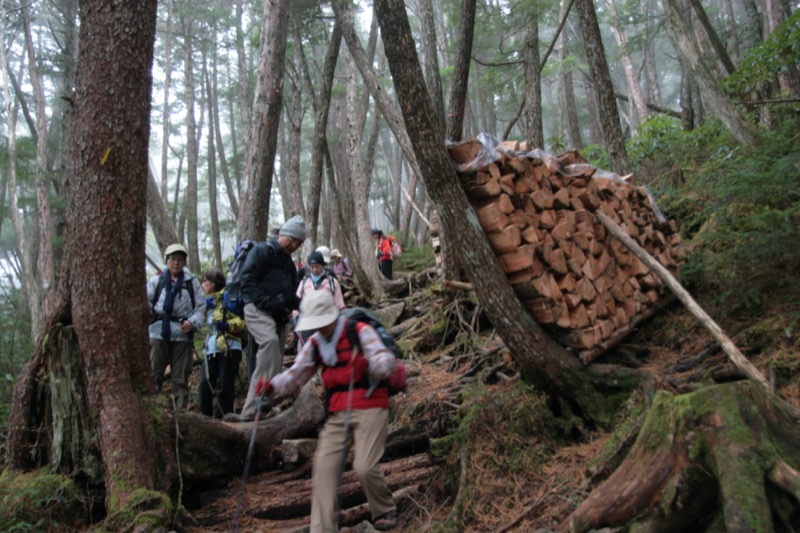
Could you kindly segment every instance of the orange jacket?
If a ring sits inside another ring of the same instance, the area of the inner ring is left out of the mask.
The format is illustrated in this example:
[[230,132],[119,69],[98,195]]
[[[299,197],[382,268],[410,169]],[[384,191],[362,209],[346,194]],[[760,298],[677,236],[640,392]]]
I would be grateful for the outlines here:
[[393,260],[391,252],[391,243],[388,237],[384,235],[380,235],[377,241],[376,252],[377,257],[381,262]]

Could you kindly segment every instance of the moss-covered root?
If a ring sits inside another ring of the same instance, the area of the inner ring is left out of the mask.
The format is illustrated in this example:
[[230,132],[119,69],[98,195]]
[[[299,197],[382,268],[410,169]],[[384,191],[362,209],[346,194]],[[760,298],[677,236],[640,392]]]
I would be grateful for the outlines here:
[[181,507],[177,517],[175,511],[175,506],[167,494],[143,489],[136,489],[126,506],[109,513],[103,524],[103,530],[108,531],[134,531],[138,526],[148,525],[154,531],[169,531],[174,529],[176,521],[180,522],[188,518]]
[[559,530],[579,532],[602,527],[627,526],[630,531],[768,531],[783,530],[800,520],[800,504],[794,495],[800,464],[800,413],[758,384],[748,381],[709,387],[692,394],[677,396],[659,393],[629,454],[616,471],[603,483],[559,526]]

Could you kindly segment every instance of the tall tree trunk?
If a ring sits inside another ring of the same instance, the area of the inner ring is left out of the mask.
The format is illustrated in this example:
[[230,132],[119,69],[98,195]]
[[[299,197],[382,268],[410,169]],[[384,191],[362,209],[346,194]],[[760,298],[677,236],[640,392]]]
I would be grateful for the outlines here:
[[[25,31],[25,39],[30,79],[33,90],[37,121],[37,149],[36,182],[37,219],[39,230],[39,251],[36,270],[39,288],[34,294],[42,308],[42,313],[44,317],[54,310],[56,282],[53,247],[53,231],[50,202],[50,185],[48,161],[48,148],[47,119],[44,92],[37,68],[31,29],[30,4],[24,2],[22,9]],[[42,331],[35,331],[36,338]]]
[[164,201],[159,192],[159,188],[152,170],[152,167],[148,166],[147,203],[147,218],[154,235],[162,257],[164,252],[169,245],[181,241],[167,210]]
[[354,207],[360,262],[370,281],[375,296],[380,297],[383,292],[382,277],[378,269],[377,263],[374,259],[374,250],[370,230],[368,202],[369,198],[369,180],[361,167],[361,135],[363,126],[360,122],[361,109],[356,109],[356,85],[355,74],[356,70],[353,61],[349,61],[347,67],[348,87],[347,91],[348,159],[349,174],[352,180]]
[[526,19],[527,20],[525,38],[525,107],[525,137],[534,148],[544,148],[544,140],[542,116],[541,69],[539,46],[539,16],[538,9],[531,7]]
[[439,68],[438,52],[434,9],[432,0],[418,0],[422,41],[424,53],[425,79],[442,134],[446,134],[447,123],[445,113],[443,91]]
[[622,65],[630,96],[632,108],[636,113],[631,112],[630,128],[632,136],[637,133],[641,122],[649,112],[648,106],[639,81],[638,69],[634,66],[627,34],[624,28],[624,22],[618,14],[617,9],[613,1],[607,1],[606,4],[610,14],[610,26],[613,33],[620,52]]
[[[220,228],[217,201],[217,173],[216,162],[215,137],[214,133],[218,126],[214,119],[214,99],[212,95],[212,86],[207,66],[207,58],[204,52],[203,57],[203,73],[206,84],[206,99],[209,121],[209,132],[207,136],[207,168],[208,180],[209,214],[211,225],[211,237],[215,267],[222,270],[223,266],[222,259],[222,249],[220,237]],[[216,32],[212,27],[212,51],[216,51]],[[200,266],[198,262],[198,274]]]
[[593,82],[603,139],[608,152],[612,170],[620,175],[629,174],[631,169],[626,149],[624,136],[620,123],[619,113],[616,103],[613,85],[610,75],[593,0],[576,0],[576,6],[579,17],[584,46]]
[[307,223],[308,233],[307,240],[311,246],[315,247],[317,242],[317,227],[319,218],[320,198],[323,174],[323,166],[326,149],[326,136],[334,73],[339,54],[342,36],[340,22],[336,20],[333,27],[321,75],[321,87],[316,99],[314,137],[312,151],[312,157],[307,204]]
[[562,86],[567,128],[569,143],[572,148],[581,149],[583,146],[582,134],[578,117],[573,77],[571,68],[564,68],[564,62],[569,53],[570,46],[569,31],[561,31],[561,39],[559,73],[563,77]]
[[677,4],[676,0],[662,0],[663,5],[682,55],[687,60],[708,104],[737,141],[742,144],[751,145],[755,143],[755,137],[732,103],[723,92],[712,72],[703,60],[696,42]]
[[403,124],[403,119],[394,102],[390,99],[378,80],[377,76],[369,62],[366,54],[354,28],[352,7],[341,0],[332,0],[332,5],[336,18],[341,26],[343,37],[354,60],[364,82],[376,103],[383,117],[386,121],[415,172],[418,167],[408,134]]
[[303,69],[302,48],[300,44],[302,40],[298,25],[296,22],[293,26],[295,42],[293,59],[292,94],[291,105],[287,106],[286,113],[289,123],[289,139],[287,145],[287,169],[286,176],[288,181],[287,186],[290,194],[289,199],[290,211],[299,214],[305,219],[306,213],[302,192],[300,175],[301,131],[304,112],[303,105],[303,78],[302,73]]
[[[108,510],[126,504],[136,488],[156,489],[159,474],[152,425],[141,394],[153,394],[145,326],[150,311],[144,296],[144,270],[131,265],[144,265],[145,221],[152,61],[156,20],[156,0],[119,3],[112,8],[103,0],[81,1],[80,46],[75,104],[76,109],[67,204],[66,274],[61,305],[49,318],[54,344],[61,324],[72,323],[81,353],[76,362],[83,370],[67,377],[75,391],[85,384],[85,395],[68,396],[67,404],[83,403],[83,411],[93,413],[81,421],[87,424],[42,440],[66,450],[83,432],[97,437],[76,443],[96,442],[102,454]],[[31,466],[31,432],[56,430],[52,422],[32,420],[37,410],[30,409],[38,392],[35,373],[49,344],[42,343],[15,386],[9,441],[10,465],[18,469]],[[72,363],[51,352],[51,360],[45,364],[57,375]],[[46,391],[54,395],[65,383],[54,377]],[[56,422],[64,412],[54,398],[50,405]],[[53,451],[39,457],[54,459]],[[86,465],[73,465],[75,471]]]
[[166,29],[164,47],[164,71],[165,75],[163,91],[164,95],[163,103],[162,124],[161,171],[161,196],[164,202],[168,202],[168,162],[171,122],[171,116],[170,95],[171,91],[173,50],[173,12],[174,0],[166,0],[167,11],[166,18]]
[[[212,59],[212,79],[213,85],[209,93],[209,97],[212,112],[209,116],[209,124],[213,124],[213,131],[209,131],[209,136],[214,135],[216,140],[216,147],[230,208],[234,218],[238,218],[239,209],[238,200],[239,189],[233,182],[228,164],[223,140],[221,131],[220,120],[218,86],[218,72],[216,54]],[[236,153],[236,133],[234,129],[234,116],[231,112],[230,119],[229,129],[231,129],[231,138],[234,156]]]
[[184,75],[186,118],[186,149],[187,167],[186,178],[187,182],[183,209],[186,221],[186,243],[188,254],[187,267],[191,270],[196,270],[200,268],[200,263],[198,241],[199,236],[198,229],[198,166],[199,148],[198,133],[202,130],[197,127],[195,116],[195,91],[193,45],[193,21],[187,13],[182,13],[181,19],[184,41]]
[[460,141],[462,137],[468,85],[476,11],[476,0],[464,0],[461,5],[458,48],[452,82],[449,103],[447,132],[445,137],[452,142]]
[[[236,0],[235,6],[236,26],[236,51],[238,74],[238,92],[240,112],[242,123],[242,132],[245,148],[249,139],[252,122],[251,122],[253,99],[250,88],[249,81],[249,76],[250,70],[247,66],[247,57],[245,47],[245,33],[243,27],[243,23],[244,12],[243,5],[245,0]],[[265,2],[265,9],[269,6]],[[237,191],[241,194],[242,191]]]
[[546,335],[525,310],[506,279],[501,269],[489,268],[496,260],[477,218],[460,186],[451,161],[434,121],[434,115],[423,79],[403,0],[375,0],[375,10],[381,29],[386,54],[406,126],[422,169],[422,175],[443,225],[460,231],[451,233],[452,243],[460,249],[466,271],[486,312],[525,376],[544,389],[555,391],[574,401],[576,405],[590,413],[599,406],[591,404],[601,400],[601,396],[594,391],[589,377],[596,371],[589,366],[583,368],[576,359]]
[[252,120],[249,138],[246,149],[245,166],[246,190],[241,199],[241,209],[237,227],[238,238],[265,239],[268,233],[270,199],[281,110],[284,68],[288,26],[288,0],[264,0],[264,10],[262,26],[259,63]]
[[718,60],[725,70],[726,75],[730,75],[734,73],[736,68],[718,34],[712,24],[705,10],[699,0],[688,0],[701,26],[705,32],[706,36],[714,51]]

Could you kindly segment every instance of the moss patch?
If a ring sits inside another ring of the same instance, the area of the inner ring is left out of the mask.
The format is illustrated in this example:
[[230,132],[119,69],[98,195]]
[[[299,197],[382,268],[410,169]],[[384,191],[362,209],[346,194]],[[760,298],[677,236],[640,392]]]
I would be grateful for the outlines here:
[[0,531],[53,531],[78,530],[87,525],[87,510],[85,498],[72,480],[67,477],[48,473],[18,474],[5,471],[0,475]]

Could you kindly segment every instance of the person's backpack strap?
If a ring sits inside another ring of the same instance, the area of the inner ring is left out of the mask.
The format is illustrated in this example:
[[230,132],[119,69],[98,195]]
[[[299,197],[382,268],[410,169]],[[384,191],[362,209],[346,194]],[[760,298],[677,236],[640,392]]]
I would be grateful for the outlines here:
[[[184,280],[183,284],[183,288],[189,293],[191,301],[191,306],[193,310],[196,305],[195,291],[193,285],[192,280],[197,278],[190,278]],[[160,295],[164,288],[165,281],[163,275],[160,275],[156,286],[155,291],[153,302],[151,306],[151,311],[154,311],[155,306],[158,302]]]

